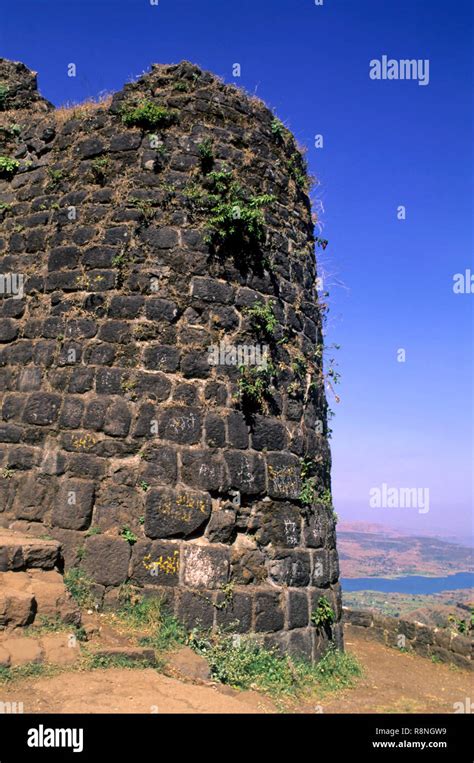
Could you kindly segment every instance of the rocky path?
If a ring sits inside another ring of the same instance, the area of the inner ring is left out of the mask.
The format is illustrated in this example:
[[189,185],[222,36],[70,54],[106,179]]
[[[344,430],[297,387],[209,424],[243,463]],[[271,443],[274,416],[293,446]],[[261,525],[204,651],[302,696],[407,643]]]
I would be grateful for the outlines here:
[[[278,711],[276,704],[256,692],[238,692],[223,686],[212,686],[209,681],[191,682],[163,675],[150,668],[136,670],[114,669],[85,672],[67,672],[51,677],[32,678],[24,679],[0,688],[0,702],[23,702],[24,713],[88,713],[92,712],[113,713],[265,713]],[[355,687],[325,698],[314,697],[310,702],[292,706],[292,712],[355,713],[377,712],[381,713],[454,712],[456,703],[463,702],[472,695],[473,683],[471,673],[442,664],[435,664],[419,656],[402,653],[348,632],[346,639],[347,649],[356,655],[364,667],[364,675]]]
[[473,696],[474,680],[472,673],[446,664],[434,663],[428,659],[414,654],[404,653],[352,633],[350,628],[346,628],[345,642],[347,650],[355,654],[364,668],[364,676],[359,682],[356,688],[339,693],[337,698],[329,699],[322,703],[325,712],[340,713],[454,713],[456,703],[466,704],[466,699]]
[[135,670],[114,669],[84,673],[63,673],[54,677],[21,681],[5,690],[0,689],[0,696],[3,701],[23,702],[23,708],[25,713],[171,713],[259,713],[274,709],[273,705],[260,695],[251,692],[226,694],[212,687],[187,683],[162,675],[151,669]]

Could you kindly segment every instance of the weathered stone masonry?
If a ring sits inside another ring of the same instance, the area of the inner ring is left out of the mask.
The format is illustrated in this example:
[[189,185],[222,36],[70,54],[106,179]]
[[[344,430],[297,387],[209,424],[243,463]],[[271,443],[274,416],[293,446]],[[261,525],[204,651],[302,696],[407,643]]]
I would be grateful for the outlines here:
[[[32,534],[52,536],[62,544],[65,569],[78,565],[95,582],[94,593],[99,604],[113,607],[122,583],[165,595],[174,612],[189,626],[232,625],[239,632],[255,631],[287,651],[317,658],[332,638],[342,648],[340,588],[334,517],[330,503],[330,455],[327,440],[327,408],[321,364],[321,311],[317,295],[313,228],[304,163],[293,138],[263,104],[186,62],[173,66],[157,66],[102,105],[57,111],[37,93],[35,76],[22,65],[0,60],[0,156],[16,160],[0,173],[0,273],[24,276],[24,296],[2,295],[0,327],[1,443],[0,524]],[[257,406],[246,406],[237,366],[208,365],[208,348],[221,342],[233,345],[269,344],[271,355],[271,382]],[[265,224],[239,248],[236,235],[224,242],[208,227],[212,207],[232,182],[249,202],[258,197]],[[144,102],[167,109],[152,129],[123,116]],[[309,620],[323,595],[335,612],[335,622],[322,629]],[[270,331],[247,311],[256,305],[270,307],[276,321]],[[311,485],[312,501],[301,501],[302,490]]]
[[354,632],[392,647],[412,651],[424,657],[435,659],[441,662],[452,663],[458,667],[472,670],[472,641],[468,636],[464,636],[447,628],[440,628],[426,625],[422,623],[383,615],[371,610],[357,610],[343,607],[343,616],[349,636]]

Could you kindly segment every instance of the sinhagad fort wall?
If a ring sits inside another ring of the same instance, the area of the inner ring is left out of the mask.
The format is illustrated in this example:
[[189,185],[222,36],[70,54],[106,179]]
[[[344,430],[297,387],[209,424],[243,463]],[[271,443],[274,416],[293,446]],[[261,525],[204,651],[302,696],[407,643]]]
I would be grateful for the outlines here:
[[443,627],[428,626],[420,622],[407,620],[396,617],[383,615],[373,610],[359,610],[343,607],[343,618],[346,624],[346,635],[350,638],[353,634],[377,641],[393,648],[418,654],[434,661],[450,663],[460,668],[472,669],[472,640],[467,632],[466,636],[449,628]]
[[160,594],[186,626],[222,626],[262,634],[266,642],[316,660],[332,639],[342,649],[340,586],[330,482],[330,459],[321,337],[322,311],[316,290],[315,242],[305,163],[292,135],[261,102],[186,62],[171,66],[158,65],[103,103],[56,110],[37,93],[35,75],[22,65],[0,59],[0,390],[0,526],[61,542],[63,569],[76,568],[91,582],[98,606],[113,607],[124,585],[137,587],[147,595]]

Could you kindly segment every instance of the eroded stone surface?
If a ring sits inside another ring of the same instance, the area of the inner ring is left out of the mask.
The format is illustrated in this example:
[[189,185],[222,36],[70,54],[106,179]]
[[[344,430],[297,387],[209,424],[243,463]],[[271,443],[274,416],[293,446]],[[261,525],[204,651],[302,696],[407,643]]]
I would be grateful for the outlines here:
[[19,638],[11,638],[2,640],[2,648],[7,651],[10,657],[10,665],[13,667],[24,665],[30,663],[40,663],[43,661],[44,651],[38,639],[25,637]]
[[58,620],[73,625],[80,625],[80,613],[77,605],[66,588],[62,575],[54,570],[32,569],[18,572],[12,571],[0,573],[0,625],[4,628],[16,628],[40,622],[43,618],[47,620]]
[[[12,170],[0,176],[0,251],[3,274],[22,274],[22,291],[4,293],[0,305],[1,470],[0,519],[3,526],[21,523],[58,540],[11,542],[0,529],[0,572],[79,567],[93,582],[93,599],[107,607],[117,605],[116,588],[127,582],[150,592],[165,591],[176,615],[190,625],[238,621],[237,629],[284,635],[280,640],[290,651],[319,652],[321,647],[297,589],[313,600],[321,588],[336,608],[335,637],[340,613],[337,607],[338,565],[330,500],[330,463],[324,382],[320,365],[322,320],[316,287],[315,240],[304,162],[292,134],[275,124],[274,114],[261,103],[188,63],[157,66],[98,106],[58,113],[36,91],[36,76],[23,65],[0,60],[0,154],[14,159]],[[237,348],[260,350],[266,346],[272,364],[268,385],[258,400],[246,399]],[[253,237],[235,212],[232,220],[241,237],[212,229],[212,200],[220,195],[233,211],[264,197]],[[57,582],[37,575],[37,598],[42,610],[74,618]],[[0,595],[0,619],[28,621],[30,586],[13,588],[17,599]],[[147,101],[160,115],[155,123],[127,124],[124,113]],[[256,306],[274,314],[271,330],[251,313]],[[314,495],[304,479],[310,467]]]

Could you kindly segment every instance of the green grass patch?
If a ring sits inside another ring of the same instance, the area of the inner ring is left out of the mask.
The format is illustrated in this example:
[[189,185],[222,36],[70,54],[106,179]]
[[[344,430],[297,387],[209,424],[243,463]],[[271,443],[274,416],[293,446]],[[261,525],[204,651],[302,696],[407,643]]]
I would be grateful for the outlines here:
[[275,650],[265,648],[254,640],[242,637],[237,643],[233,636],[218,633],[202,636],[192,633],[191,646],[208,661],[213,678],[236,689],[255,689],[274,696],[301,697],[315,692],[324,693],[351,686],[362,671],[356,659],[351,655],[340,652],[330,647],[318,664],[312,665],[305,661],[280,656]]
[[101,529],[97,526],[92,526],[85,532],[85,537],[90,537],[96,535],[101,534]]
[[17,171],[20,165],[19,161],[10,157],[4,156],[0,156],[0,176],[8,179],[12,178]]
[[105,184],[107,174],[110,164],[108,157],[98,157],[91,162],[91,174],[92,182],[102,185]]
[[128,200],[127,204],[136,208],[140,213],[146,226],[150,223],[153,218],[155,214],[155,210],[153,206],[153,202],[148,199],[141,199],[137,197],[132,196]]
[[132,659],[128,657],[120,655],[103,655],[86,653],[84,656],[81,669],[86,670],[92,670],[118,668],[127,669],[144,669],[152,667],[149,662],[145,660],[140,660]]
[[187,82],[183,81],[178,81],[173,84],[173,90],[180,92],[188,92],[189,90],[189,86]]
[[46,188],[47,191],[53,191],[57,189],[63,180],[67,179],[67,174],[65,170],[59,169],[55,169],[50,167],[47,171],[49,179]]
[[265,218],[262,210],[274,200],[273,196],[267,194],[246,196],[242,187],[234,180],[231,172],[226,171],[210,172],[208,176],[212,184],[212,192],[209,198],[210,204],[210,213],[207,225],[207,242],[216,246],[231,245],[241,246],[246,243],[253,245],[261,244],[265,239]]
[[308,191],[310,184],[310,179],[308,175],[306,161],[299,151],[295,151],[287,161],[287,170],[298,188],[304,191]]
[[318,684],[321,689],[328,692],[336,691],[342,688],[348,688],[354,685],[356,679],[362,675],[362,669],[357,659],[349,653],[341,652],[334,648],[329,648],[320,661],[315,665],[311,667],[311,673],[313,673]]
[[165,108],[150,101],[142,100],[137,106],[129,105],[124,107],[121,114],[122,122],[129,127],[139,127],[145,130],[169,126],[177,121],[177,117],[176,113]]
[[11,140],[15,139],[19,137],[21,133],[21,126],[15,123],[13,123],[7,126],[4,125],[0,126],[0,132],[7,140]]
[[186,642],[186,631],[176,618],[169,613],[164,602],[160,597],[146,598],[134,595],[125,585],[121,592],[121,602],[119,610],[115,614],[116,618],[128,631],[137,631],[142,634],[138,641],[141,646],[148,646],[161,652],[168,651]]
[[170,651],[181,645],[186,644],[186,631],[176,618],[169,614],[164,614],[154,635],[140,638],[139,642],[141,646],[148,646],[162,652]]
[[138,540],[138,538],[134,532],[127,526],[124,526],[120,534],[122,538],[126,540],[130,545],[134,545]]
[[317,606],[311,615],[311,621],[316,627],[320,628],[329,625],[335,621],[335,614],[328,599],[324,596],[320,596]]
[[5,685],[17,680],[28,678],[32,678],[48,676],[53,676],[62,671],[61,667],[48,664],[38,663],[27,663],[23,665],[5,668],[6,667],[0,667],[0,686]]
[[68,624],[62,621],[58,616],[54,617],[42,615],[35,619],[34,623],[25,629],[25,635],[33,637],[38,637],[52,633],[61,633],[61,632],[73,635],[80,641],[86,641],[86,632],[81,626],[77,626],[73,624]]
[[67,588],[81,609],[88,608],[94,606],[95,602],[93,594],[94,583],[80,567],[73,567],[64,574],[64,582]]
[[273,137],[278,141],[283,141],[286,131],[284,124],[277,118],[273,118],[271,125],[271,129]]
[[262,207],[266,206],[273,198],[269,195],[253,196],[244,202],[236,196],[228,201],[221,201],[214,208],[208,225],[218,240],[223,242],[230,238],[245,235],[249,238],[260,242],[264,240],[263,226],[264,222]]
[[275,369],[270,362],[265,366],[239,366],[240,376],[237,381],[238,387],[238,392],[242,407],[245,412],[251,414],[259,411],[264,413],[268,412],[271,395],[272,378],[275,373]]
[[9,92],[9,89],[7,85],[3,83],[0,83],[0,111],[5,110],[6,108],[6,103]]
[[275,330],[278,325],[278,321],[274,313],[272,304],[259,301],[250,307],[244,309],[245,314],[249,317],[252,326],[256,333],[268,339],[273,338]]
[[202,172],[206,175],[210,173],[214,164],[213,145],[211,138],[207,138],[198,145],[198,149],[199,153]]

